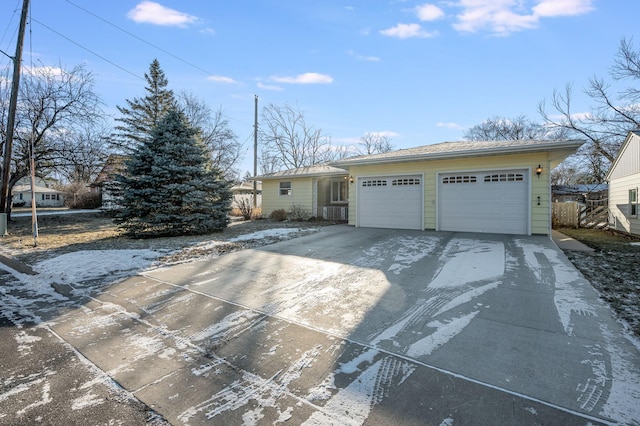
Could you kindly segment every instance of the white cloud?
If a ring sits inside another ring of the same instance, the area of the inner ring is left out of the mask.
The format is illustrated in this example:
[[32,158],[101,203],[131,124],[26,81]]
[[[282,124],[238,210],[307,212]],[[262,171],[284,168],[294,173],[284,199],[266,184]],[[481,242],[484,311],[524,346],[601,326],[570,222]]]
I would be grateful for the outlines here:
[[358,60],[362,61],[373,62],[378,62],[382,60],[379,57],[375,56],[369,56],[361,55],[349,49],[346,53],[350,56],[351,56]]
[[230,77],[220,76],[214,76],[216,75],[207,77],[207,80],[215,82],[230,84],[234,84],[237,83],[234,79]]
[[173,26],[184,27],[199,20],[197,17],[163,6],[161,4],[151,1],[144,0],[134,7],[135,8],[128,12],[127,17],[132,20],[138,23],[147,23],[164,26]]
[[571,16],[583,14],[590,12],[594,9],[592,5],[592,0],[543,0],[533,7],[533,11],[537,17]]
[[390,138],[399,137],[400,135],[399,133],[391,131],[374,131],[370,132],[366,132],[370,135],[380,137],[386,137]]
[[364,61],[373,62],[379,62],[381,59],[379,57],[375,56],[368,56],[358,55],[357,54],[356,59]]
[[437,125],[437,127],[441,127],[458,130],[463,129],[463,126],[459,125],[458,123],[450,122],[438,122]]
[[296,76],[274,76],[269,79],[279,83],[300,84],[328,84],[333,82],[333,78],[329,75],[317,73],[304,73]]
[[443,10],[436,6],[428,3],[416,7],[416,13],[418,18],[422,21],[431,21],[439,19],[445,15]]
[[280,91],[284,90],[282,87],[274,85],[267,85],[260,82],[258,82],[257,85],[257,87],[264,90],[275,91]]
[[518,31],[535,28],[537,27],[541,18],[565,16],[572,16],[587,13],[593,10],[592,4],[594,0],[539,0],[535,6],[530,7],[523,0],[461,0],[455,5],[463,9],[457,16],[457,21],[453,26],[457,31],[475,33],[484,29],[502,36]]
[[63,68],[51,66],[47,66],[43,65],[44,66],[34,66],[36,67],[24,66],[23,71],[28,74],[37,75],[43,75],[60,77],[67,72],[62,69]]
[[393,27],[383,30],[379,31],[382,35],[404,39],[409,38],[427,38],[434,37],[437,33],[431,33],[426,31],[418,24],[404,24],[400,23]]

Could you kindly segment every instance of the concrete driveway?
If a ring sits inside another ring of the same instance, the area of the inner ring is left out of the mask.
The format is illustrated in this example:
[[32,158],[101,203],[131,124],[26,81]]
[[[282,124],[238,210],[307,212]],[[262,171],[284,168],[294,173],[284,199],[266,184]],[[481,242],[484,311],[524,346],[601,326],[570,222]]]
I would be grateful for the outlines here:
[[477,424],[545,424],[580,425],[618,422],[632,424],[640,419],[640,352],[590,286],[548,237],[530,237],[369,229],[335,226],[302,238],[146,273],[105,289],[80,308],[58,316],[52,329],[119,383],[174,424],[391,424],[452,425]]

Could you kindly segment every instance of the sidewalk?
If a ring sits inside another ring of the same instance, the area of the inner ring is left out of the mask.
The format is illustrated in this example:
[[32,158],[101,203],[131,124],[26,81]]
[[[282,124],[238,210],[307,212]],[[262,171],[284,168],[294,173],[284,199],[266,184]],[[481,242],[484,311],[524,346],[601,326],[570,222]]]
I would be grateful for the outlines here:
[[570,237],[555,230],[552,230],[552,239],[555,244],[563,251],[579,251],[592,252],[595,250],[586,245]]

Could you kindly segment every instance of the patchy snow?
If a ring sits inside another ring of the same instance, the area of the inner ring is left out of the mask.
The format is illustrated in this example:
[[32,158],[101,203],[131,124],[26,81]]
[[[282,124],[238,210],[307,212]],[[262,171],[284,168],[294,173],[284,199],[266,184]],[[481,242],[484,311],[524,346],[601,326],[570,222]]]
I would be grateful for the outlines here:
[[125,277],[150,266],[161,254],[156,251],[145,249],[143,250],[100,250],[80,251],[68,253],[42,261],[34,265],[34,270],[39,273],[38,279],[64,284],[75,284],[102,277],[111,277],[114,281],[121,277]]
[[496,280],[504,275],[505,268],[505,249],[503,243],[488,241],[479,241],[475,239],[453,239],[448,244],[441,259],[443,265],[429,285],[429,288],[434,289],[459,287],[474,282],[489,280]]
[[453,319],[451,322],[444,324],[438,321],[434,321],[427,324],[428,327],[437,329],[434,333],[412,344],[407,352],[407,355],[414,358],[417,358],[429,355],[435,350],[445,344],[450,340],[461,332],[473,319],[477,315],[478,311],[476,311],[461,317]]
[[558,258],[558,251],[553,249],[547,249],[535,244],[531,244],[521,240],[517,240],[516,243],[525,253],[525,259],[530,270],[535,271],[537,277],[539,281],[544,282],[542,276],[547,266],[540,264],[537,254],[549,260],[552,267],[552,273],[555,275],[554,302],[565,331],[568,335],[573,335],[573,328],[572,315],[586,315],[597,316],[592,307],[582,296],[586,292],[595,292],[590,284],[586,282],[580,272],[571,265]]
[[[375,244],[364,251],[364,255],[353,262],[354,265],[370,268],[385,268],[390,272],[397,274],[408,268],[413,264],[430,255],[433,250],[441,238],[429,236],[400,236]],[[395,253],[393,259],[393,263],[387,266],[382,264],[389,258],[389,253]]]
[[313,230],[317,231],[321,228],[303,228],[273,228],[239,236],[228,240],[230,242],[235,242],[255,240],[260,240],[270,238],[276,238],[280,239],[302,231],[308,231]]
[[[477,300],[501,285],[507,264],[513,261],[502,243],[482,240],[453,238],[447,245],[438,262],[440,266],[430,282],[426,280],[409,301],[402,300],[404,312],[378,329],[364,348],[350,359],[342,357],[306,392],[301,393],[304,403],[317,408],[305,424],[362,424],[389,391],[409,377],[417,367],[407,357],[423,360],[462,332],[487,305]],[[204,350],[218,341],[240,335],[268,312],[298,324],[314,326],[313,317],[335,320],[321,331],[347,337],[360,325],[370,309],[386,297],[391,300],[392,279],[402,279],[415,264],[433,253],[441,238],[428,236],[395,237],[373,246],[354,261],[355,265],[301,257],[298,269],[265,279],[265,286],[256,292],[262,304],[254,309],[238,309],[212,324],[185,333],[182,343],[178,336],[181,331],[162,333],[166,325],[158,324],[148,336],[124,329],[121,343],[131,349],[127,363],[151,356],[173,360],[189,356],[185,348],[200,345]],[[23,287],[37,295],[29,300],[21,300],[4,288],[0,288],[7,317],[36,303],[68,301],[48,284],[54,283],[79,288],[116,282],[124,277],[161,266],[160,258],[167,252],[151,250],[98,250],[68,253],[39,262],[34,267],[39,276],[22,275],[5,267]],[[237,379],[180,414],[179,421],[188,422],[198,414],[208,419],[243,407],[242,419],[245,424],[259,424],[268,414],[283,423],[294,416],[295,408],[282,403],[292,383],[298,387],[303,373],[313,366],[327,350],[318,345],[306,351],[299,350],[271,377],[267,378],[242,370]],[[640,379],[633,364],[635,360],[620,350],[615,337],[605,329],[601,332],[608,339],[606,347],[593,346],[583,364],[593,373],[579,386],[581,407],[588,412],[602,405],[601,415],[616,419],[628,419],[634,417]],[[566,334],[573,335],[572,315],[596,315],[582,295],[590,289],[578,272],[561,259],[554,250],[516,240],[518,247],[523,250],[525,261],[537,279],[543,282],[550,266],[541,259],[547,259],[555,275],[554,301]],[[91,308],[91,321],[76,324],[71,332],[79,334],[98,331],[119,324],[123,318],[142,320],[143,314],[125,311],[121,306],[104,303],[98,308]],[[209,363],[189,366],[187,371],[200,380],[222,374],[235,366],[213,354]],[[301,228],[281,228],[247,234],[228,240],[236,242],[286,238],[300,232]],[[88,388],[85,394],[71,401],[73,410],[93,407],[105,402]],[[146,314],[153,314],[160,306],[157,300],[172,297],[169,290],[149,292],[149,301],[140,308]],[[25,409],[51,401],[48,384],[44,377],[35,377],[27,386],[39,387],[41,398]],[[21,355],[26,355],[39,338],[23,332],[15,335]],[[203,279],[191,285],[196,288],[217,284],[218,277],[202,272],[192,275]],[[280,356],[283,345],[276,340],[259,352],[270,357]],[[10,393],[0,394],[0,401],[28,389],[16,387]],[[212,240],[197,247],[214,247],[225,243]],[[328,277],[340,277],[332,287],[324,285]],[[454,418],[446,418],[440,424],[453,426]],[[193,293],[171,299],[186,301]],[[372,289],[371,282],[384,283]],[[389,355],[396,350],[402,357]],[[609,364],[601,354],[611,357]]]

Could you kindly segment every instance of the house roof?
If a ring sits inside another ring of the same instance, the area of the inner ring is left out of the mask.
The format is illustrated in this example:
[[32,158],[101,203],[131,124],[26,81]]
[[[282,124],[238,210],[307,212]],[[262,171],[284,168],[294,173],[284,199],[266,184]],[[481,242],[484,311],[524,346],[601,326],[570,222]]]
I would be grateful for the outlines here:
[[[253,181],[246,181],[235,185],[231,187],[231,192],[253,191]],[[257,190],[260,191],[262,190],[262,184],[259,180],[256,183]]]
[[[63,192],[54,189],[36,185],[37,186],[34,186],[35,191],[33,192],[38,193],[48,193],[63,194]],[[31,185],[15,185],[13,188],[12,192],[14,193],[27,192],[31,192]]]
[[581,140],[512,140],[508,141],[469,141],[447,142],[399,150],[385,153],[353,157],[330,163],[338,167],[348,167],[354,165],[358,165],[412,161],[477,156],[521,153],[526,152],[535,152],[555,150],[577,149],[585,142]]
[[99,185],[105,182],[114,180],[115,176],[119,174],[123,174],[125,172],[126,168],[125,162],[128,157],[123,155],[115,154],[110,154],[105,163],[105,164],[92,184],[93,185]]
[[334,175],[339,176],[349,174],[346,170],[323,163],[324,164],[319,164],[276,172],[256,177],[261,180],[280,179],[284,177],[308,177]]
[[606,191],[608,190],[608,184],[578,184],[574,185],[552,185],[552,193],[559,195],[582,194],[586,194],[590,193]]

